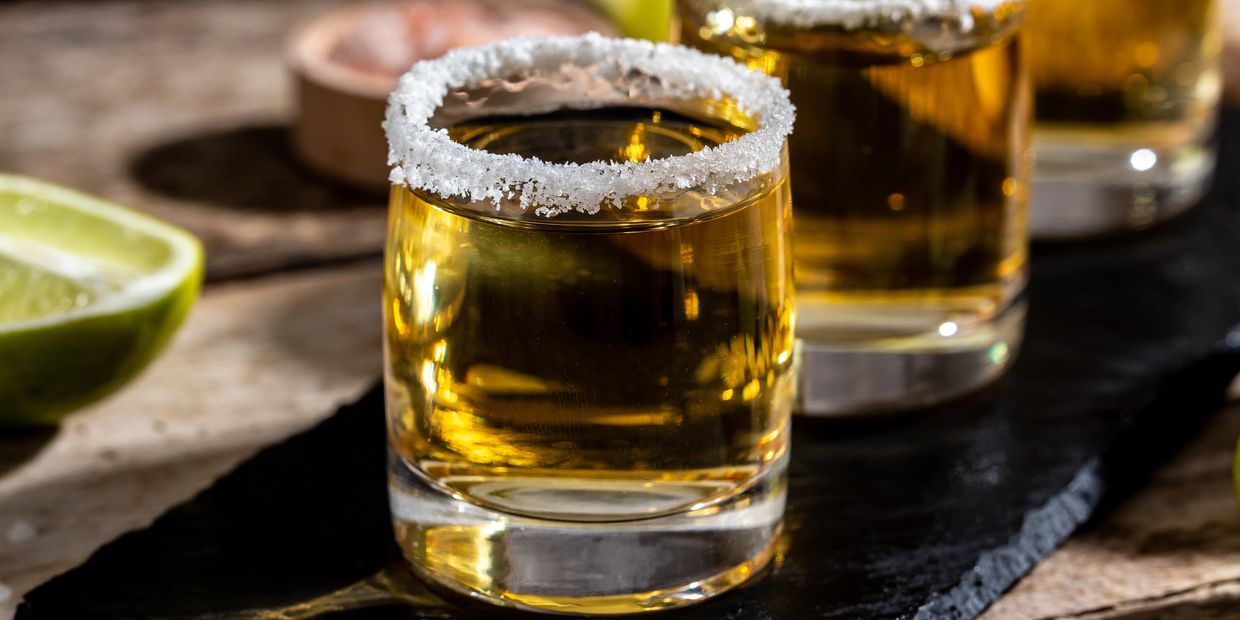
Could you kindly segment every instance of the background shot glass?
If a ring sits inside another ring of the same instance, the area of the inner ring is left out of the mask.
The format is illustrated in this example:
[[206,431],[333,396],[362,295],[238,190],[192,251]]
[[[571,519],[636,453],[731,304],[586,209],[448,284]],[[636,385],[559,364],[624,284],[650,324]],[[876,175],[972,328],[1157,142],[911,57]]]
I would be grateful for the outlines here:
[[789,144],[795,209],[794,244],[802,373],[800,408],[813,415],[845,415],[925,405],[967,393],[997,378],[1012,358],[1022,336],[1024,312],[1021,294],[1026,280],[1029,95],[1018,34],[1025,4],[1019,1],[938,2],[918,0],[883,2],[768,0],[677,0],[680,41],[757,67],[784,80],[798,109],[798,126]]
[[392,512],[401,548],[419,574],[460,592],[506,606],[566,613],[620,613],[663,609],[700,601],[747,580],[769,560],[784,508],[794,338],[786,147],[793,111],[779,82],[726,60],[679,47],[590,37],[513,40],[490,47],[456,51],[414,67],[391,97],[386,125],[394,167],[385,285],[386,375]]
[[1028,26],[1031,66],[1036,88],[1035,173],[1031,224],[1034,237],[1066,239],[1143,228],[1176,215],[1198,201],[1210,182],[1216,161],[1214,135],[1221,88],[1219,59],[1222,45],[1219,0],[1136,1],[1132,0],[1035,0],[1030,3]]

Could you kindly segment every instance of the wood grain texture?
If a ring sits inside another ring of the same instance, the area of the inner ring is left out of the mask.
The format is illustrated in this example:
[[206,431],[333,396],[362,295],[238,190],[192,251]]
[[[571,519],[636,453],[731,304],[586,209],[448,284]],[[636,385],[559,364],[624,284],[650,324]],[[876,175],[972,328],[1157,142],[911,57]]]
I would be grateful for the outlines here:
[[1240,618],[1240,514],[1232,484],[1232,461],[1240,428],[1240,404],[1235,404],[1213,420],[1198,439],[1155,475],[1148,487],[1075,537],[1036,568],[981,618],[985,620],[1041,620],[1055,618],[1074,618],[1093,620],[1143,620],[1159,618]]
[[385,196],[361,193],[329,183],[302,167],[291,154],[287,126],[292,114],[292,80],[283,63],[283,36],[298,23],[339,1],[251,2],[236,0],[153,2],[122,0],[107,2],[31,2],[0,5],[0,168],[73,186],[176,222],[202,237],[207,249],[209,278],[217,279],[345,258],[376,255],[382,246]]
[[0,616],[9,617],[20,595],[47,578],[84,560],[95,548],[127,530],[144,526],[172,505],[184,501],[260,447],[302,430],[361,394],[380,375],[379,265],[369,263],[346,268],[281,276],[216,287],[209,291],[169,350],[133,384],[113,398],[72,416],[57,432],[0,438],[0,595]]

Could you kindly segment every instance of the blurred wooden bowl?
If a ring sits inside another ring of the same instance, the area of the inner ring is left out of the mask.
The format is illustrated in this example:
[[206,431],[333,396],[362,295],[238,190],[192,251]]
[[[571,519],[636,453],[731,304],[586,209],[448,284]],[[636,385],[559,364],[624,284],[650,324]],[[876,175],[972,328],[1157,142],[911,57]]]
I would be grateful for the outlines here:
[[388,187],[387,145],[382,126],[387,98],[400,74],[416,61],[436,57],[455,46],[484,44],[517,35],[577,34],[592,31],[615,35],[612,24],[578,2],[570,0],[406,0],[345,5],[327,12],[294,30],[287,42],[286,59],[295,79],[297,112],[292,131],[293,147],[299,158],[315,170],[348,183],[371,188]]

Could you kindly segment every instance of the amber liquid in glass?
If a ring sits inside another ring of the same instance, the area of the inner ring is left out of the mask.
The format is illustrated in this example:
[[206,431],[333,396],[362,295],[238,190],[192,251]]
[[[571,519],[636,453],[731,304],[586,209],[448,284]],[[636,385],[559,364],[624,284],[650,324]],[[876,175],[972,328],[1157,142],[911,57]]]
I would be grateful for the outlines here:
[[[1014,308],[1026,277],[1027,250],[1028,96],[1015,19],[1000,12],[978,15],[969,33],[951,33],[947,24],[909,24],[911,30],[937,30],[950,33],[932,46],[923,39],[883,30],[826,25],[808,29],[767,22],[715,1],[680,1],[681,42],[731,57],[783,79],[797,108],[797,126],[790,140],[799,336],[806,348],[834,358],[822,374],[810,367],[814,356],[806,354],[807,398],[815,389],[824,394],[824,409],[895,409],[957,395],[992,379],[1006,364],[1019,338],[1021,312]],[[857,379],[857,368],[920,367],[917,376]],[[875,385],[875,392],[849,397],[847,392],[858,384]]]
[[[605,204],[597,214],[568,213],[551,218],[437,197],[403,187],[393,189],[385,292],[389,428],[394,457],[393,502],[401,545],[415,567],[441,582],[525,607],[592,613],[640,611],[683,604],[683,591],[658,582],[658,571],[643,567],[649,587],[572,564],[527,568],[512,559],[545,539],[571,545],[575,537],[625,548],[656,543],[660,528],[672,528],[678,540],[711,539],[717,553],[673,560],[701,567],[698,590],[707,593],[735,585],[767,561],[781,511],[792,392],[793,306],[787,234],[791,204],[782,170],[716,195],[691,190],[673,198],[628,197],[620,208]],[[483,119],[450,128],[453,139],[477,149],[535,157],[552,162],[639,161],[689,153],[733,139],[745,130],[658,110],[619,108],[528,117]],[[429,515],[427,488],[442,492],[477,508],[477,515]],[[725,516],[750,516],[748,525],[718,525]],[[582,595],[559,596],[566,583]]]

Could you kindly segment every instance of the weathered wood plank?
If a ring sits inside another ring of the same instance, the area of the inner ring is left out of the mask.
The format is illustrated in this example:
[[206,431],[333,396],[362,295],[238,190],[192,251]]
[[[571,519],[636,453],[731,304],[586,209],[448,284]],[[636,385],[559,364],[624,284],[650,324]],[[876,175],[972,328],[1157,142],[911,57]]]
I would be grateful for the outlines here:
[[57,433],[0,438],[0,610],[0,617],[6,617],[21,594],[41,581],[84,560],[95,548],[129,529],[144,526],[169,507],[192,496],[253,451],[308,426],[363,392],[380,374],[379,268],[373,263],[346,268],[266,278],[211,288],[169,350],[138,380],[115,397],[71,417]]
[[1240,405],[1234,405],[1217,417],[1189,447],[1155,475],[1148,487],[1054,553],[984,615],[983,620],[1040,620],[1054,618],[1129,620],[1152,618],[1240,618],[1240,513],[1232,487],[1232,461],[1240,428]]

